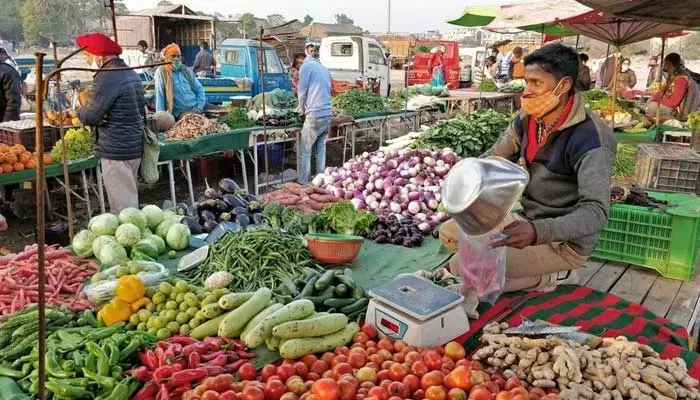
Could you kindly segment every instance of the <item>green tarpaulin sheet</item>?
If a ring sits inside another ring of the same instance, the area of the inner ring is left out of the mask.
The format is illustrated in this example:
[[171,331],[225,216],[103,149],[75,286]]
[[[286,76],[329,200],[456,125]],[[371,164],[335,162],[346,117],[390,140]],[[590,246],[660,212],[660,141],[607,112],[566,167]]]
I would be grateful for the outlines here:
[[162,140],[159,161],[175,160],[188,160],[197,157],[203,156],[228,150],[234,150],[247,149],[249,146],[249,137],[251,132],[260,127],[254,127],[230,131],[230,132],[219,133],[203,136],[195,140],[181,141],[168,141]]
[[447,21],[450,24],[468,27],[478,27],[488,25],[495,17],[499,11],[499,7],[477,6],[465,7],[461,16],[453,20]]
[[[33,170],[26,170],[0,174],[0,186],[31,181],[35,180],[36,176],[36,170],[32,169]],[[89,169],[94,168],[98,165],[99,158],[95,157],[81,160],[70,161],[68,165],[68,169],[70,173],[78,172]],[[56,162],[45,166],[45,177],[50,177],[63,176],[63,167],[60,162]]]

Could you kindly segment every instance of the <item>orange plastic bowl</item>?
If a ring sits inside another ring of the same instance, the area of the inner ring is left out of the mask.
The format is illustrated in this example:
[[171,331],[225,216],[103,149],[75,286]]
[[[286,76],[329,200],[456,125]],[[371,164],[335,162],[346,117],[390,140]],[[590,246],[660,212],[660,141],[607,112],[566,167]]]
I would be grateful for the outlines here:
[[355,259],[361,249],[364,239],[358,236],[335,234],[309,234],[304,237],[307,243],[308,248],[314,258],[322,263],[331,264],[341,264],[348,263]]

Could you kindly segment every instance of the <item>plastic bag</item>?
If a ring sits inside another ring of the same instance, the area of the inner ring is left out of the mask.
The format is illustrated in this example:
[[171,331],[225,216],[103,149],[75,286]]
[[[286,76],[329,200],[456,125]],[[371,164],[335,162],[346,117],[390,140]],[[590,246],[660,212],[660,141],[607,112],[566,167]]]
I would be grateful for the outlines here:
[[156,183],[159,179],[159,171],[157,165],[160,152],[160,145],[156,134],[147,127],[144,126],[142,157],[140,165],[140,174],[143,180],[148,184]]
[[459,265],[460,276],[463,280],[466,288],[473,288],[477,293],[479,300],[494,304],[503,291],[505,285],[506,253],[506,248],[502,247],[494,249],[489,248],[489,243],[500,238],[500,233],[477,236],[470,236],[464,233],[458,227],[458,249],[457,254]]
[[[102,280],[84,286],[83,292],[89,300],[95,303],[101,303],[111,300],[115,295],[116,288],[118,283],[118,278]],[[134,263],[148,267],[151,271],[141,271],[135,275],[142,281],[145,286],[153,286],[159,284],[167,279],[169,275],[169,270],[163,265],[157,262],[143,261],[129,261],[129,263]],[[115,265],[98,273],[104,276],[116,276],[117,271],[122,265]]]

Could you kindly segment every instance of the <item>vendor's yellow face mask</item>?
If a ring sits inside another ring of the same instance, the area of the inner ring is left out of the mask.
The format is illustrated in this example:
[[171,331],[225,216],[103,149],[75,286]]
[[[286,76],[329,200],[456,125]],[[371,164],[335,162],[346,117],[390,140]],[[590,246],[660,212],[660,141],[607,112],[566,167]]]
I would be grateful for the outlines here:
[[554,110],[559,103],[562,94],[557,92],[562,84],[563,80],[558,82],[554,89],[550,91],[537,95],[531,95],[527,97],[524,94],[521,98],[521,106],[524,112],[528,115],[535,117],[536,119],[540,119],[547,115]]

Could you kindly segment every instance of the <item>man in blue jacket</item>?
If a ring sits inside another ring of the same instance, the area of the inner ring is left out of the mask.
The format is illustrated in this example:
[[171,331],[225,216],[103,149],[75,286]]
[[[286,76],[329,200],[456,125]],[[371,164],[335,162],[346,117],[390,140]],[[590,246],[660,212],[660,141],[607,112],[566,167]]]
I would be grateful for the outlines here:
[[116,213],[125,208],[138,206],[137,176],[142,154],[143,124],[145,112],[144,90],[137,73],[133,70],[113,71],[109,70],[127,67],[126,63],[118,57],[122,52],[121,47],[105,35],[97,33],[77,37],[77,44],[84,49],[89,64],[100,69],[95,75],[90,100],[87,105],[79,109],[77,114],[82,124],[92,127],[95,136],[94,153],[101,158],[101,168],[111,212]]
[[176,119],[180,119],[185,113],[203,113],[206,105],[206,98],[204,90],[201,84],[196,78],[195,74],[186,67],[182,62],[181,50],[177,44],[173,43],[163,48],[162,53],[165,60],[172,64],[160,66],[155,72],[156,108],[156,112],[166,111],[172,114]]
[[299,72],[299,80],[297,88],[299,108],[299,113],[306,118],[301,132],[300,146],[301,162],[298,181],[303,184],[308,184],[311,166],[311,152],[315,149],[316,157],[316,173],[322,173],[325,168],[326,142],[328,131],[330,127],[332,113],[331,98],[331,76],[329,72],[314,56],[307,57]]

